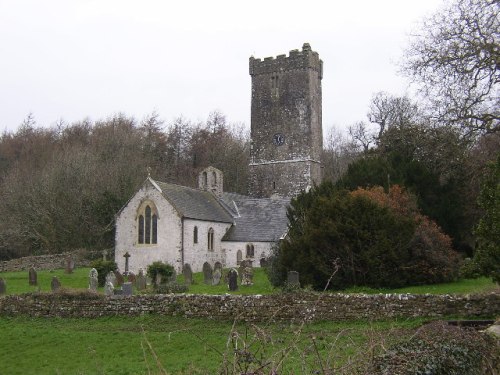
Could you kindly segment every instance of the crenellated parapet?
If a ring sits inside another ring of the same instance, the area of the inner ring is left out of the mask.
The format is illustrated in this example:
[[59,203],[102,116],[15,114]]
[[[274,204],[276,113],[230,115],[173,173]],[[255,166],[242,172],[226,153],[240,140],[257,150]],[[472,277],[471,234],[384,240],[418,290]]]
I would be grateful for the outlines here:
[[313,51],[308,43],[304,43],[301,51],[297,49],[290,51],[288,58],[285,54],[274,57],[267,57],[263,59],[250,57],[249,62],[249,71],[251,76],[274,73],[277,72],[284,72],[296,70],[302,70],[311,69],[314,71],[318,72],[319,79],[322,79],[323,73],[323,62],[319,57],[318,53]]

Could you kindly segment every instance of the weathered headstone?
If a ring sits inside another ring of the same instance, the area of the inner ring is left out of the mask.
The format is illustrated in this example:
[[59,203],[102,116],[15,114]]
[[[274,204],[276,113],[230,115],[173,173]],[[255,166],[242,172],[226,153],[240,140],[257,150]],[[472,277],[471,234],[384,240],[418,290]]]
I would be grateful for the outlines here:
[[4,279],[2,278],[0,278],[0,295],[6,294],[6,283]]
[[162,279],[162,275],[159,273],[157,273],[155,279],[155,286],[157,286],[161,285],[163,280]]
[[146,289],[146,277],[145,277],[143,269],[141,269],[140,268],[139,273],[136,278],[135,285],[137,290],[142,290]]
[[207,262],[206,261],[203,265],[204,283],[208,285],[209,285],[212,283],[213,273],[211,265]]
[[131,296],[132,294],[132,283],[128,282],[126,282],[122,284],[123,295]]
[[29,270],[29,285],[34,285],[34,286],[38,285],[37,280],[37,273],[34,267],[32,265]]
[[241,284],[244,285],[248,286],[253,285],[253,268],[251,267],[245,267],[243,270],[243,272]]
[[135,284],[136,279],[137,277],[133,272],[129,272],[127,276],[127,281],[133,283],[131,284]]
[[108,250],[103,250],[102,253],[103,259],[101,260],[106,261],[107,261]]
[[114,273],[116,278],[116,282],[115,286],[119,286],[123,285],[124,281],[124,277],[123,276],[120,272],[119,270],[115,270]]
[[112,296],[114,293],[114,286],[112,282],[110,281],[106,281],[104,291],[106,296]]
[[213,273],[212,285],[214,286],[219,285],[221,280],[222,274],[221,269],[217,267]]
[[109,281],[114,286],[116,283],[116,277],[114,272],[112,271],[110,271],[106,276],[105,283],[107,284]]
[[52,292],[54,292],[60,289],[61,285],[60,281],[58,280],[57,276],[53,276],[51,282],[51,288]]
[[184,263],[183,269],[184,281],[186,285],[191,285],[192,283],[192,270],[190,264],[186,263],[185,265]]
[[89,290],[96,291],[97,291],[98,283],[98,273],[96,269],[94,268],[92,268],[89,273]]
[[300,287],[299,274],[299,272],[295,271],[289,271],[287,277],[287,283],[291,286]]
[[230,291],[236,291],[238,288],[238,271],[234,268],[230,270],[228,274],[228,279],[229,284],[228,286]]
[[267,267],[268,265],[268,260],[265,258],[261,258],[260,261],[260,267],[263,268]]
[[74,261],[70,255],[66,260],[66,262],[65,273],[69,274],[73,273],[73,271],[75,267],[75,265]]

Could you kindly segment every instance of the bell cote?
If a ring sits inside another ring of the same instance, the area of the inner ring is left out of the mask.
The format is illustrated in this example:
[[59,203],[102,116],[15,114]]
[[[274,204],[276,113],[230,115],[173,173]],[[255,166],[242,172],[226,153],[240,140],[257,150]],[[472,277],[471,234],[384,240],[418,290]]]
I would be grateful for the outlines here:
[[212,192],[215,195],[219,197],[222,195],[223,189],[223,173],[218,169],[210,166],[201,171],[198,177],[198,185],[200,190]]

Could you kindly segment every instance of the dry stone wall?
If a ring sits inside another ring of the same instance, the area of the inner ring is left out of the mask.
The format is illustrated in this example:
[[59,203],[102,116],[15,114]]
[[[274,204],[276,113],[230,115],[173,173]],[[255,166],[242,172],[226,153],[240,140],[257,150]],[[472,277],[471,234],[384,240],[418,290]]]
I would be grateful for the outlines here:
[[28,315],[34,317],[82,317],[91,318],[105,316],[135,316],[143,314],[154,314],[227,320],[265,321],[274,320],[299,321],[326,320],[336,321],[360,319],[375,320],[394,318],[411,318],[415,317],[434,318],[449,316],[472,318],[494,318],[500,314],[500,293],[461,296],[443,295],[415,295],[401,294],[379,295],[364,295],[296,293],[260,296],[218,295],[192,295],[186,294],[115,296],[111,297],[90,293],[73,294],[57,293],[35,293],[0,297],[0,316]]
[[52,254],[33,256],[29,256],[0,262],[0,272],[4,272],[27,271],[32,266],[34,266],[36,270],[49,270],[65,268],[67,259],[71,257],[75,263],[76,267],[89,267],[91,262],[96,259],[102,258],[102,253],[98,252],[92,252],[82,249],[74,251],[57,254]]

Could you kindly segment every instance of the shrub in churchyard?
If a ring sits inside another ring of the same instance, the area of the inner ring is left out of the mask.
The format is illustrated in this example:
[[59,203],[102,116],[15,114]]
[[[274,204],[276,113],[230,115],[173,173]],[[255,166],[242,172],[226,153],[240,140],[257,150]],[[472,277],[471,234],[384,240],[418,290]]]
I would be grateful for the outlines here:
[[91,267],[96,269],[98,273],[98,285],[102,288],[105,284],[106,275],[110,272],[115,271],[117,268],[117,264],[113,261],[107,261],[101,259],[93,262],[92,261]]
[[[273,255],[273,285],[282,284],[286,270],[300,271],[301,283],[317,289],[323,289],[329,281],[329,289],[340,289],[352,286],[387,287],[396,287],[453,280],[458,272],[458,257],[451,249],[451,241],[435,225],[419,214],[415,201],[399,187],[389,194],[385,194],[382,190],[350,192],[336,188],[329,182],[325,182],[307,193],[303,193],[292,200],[288,213],[290,225],[288,235]],[[341,265],[338,272],[334,272],[337,264]]]
[[163,281],[163,282],[167,282],[170,277],[174,274],[174,267],[166,263],[164,263],[160,261],[157,261],[147,266],[147,274],[152,280],[155,284],[158,273],[160,275]]

